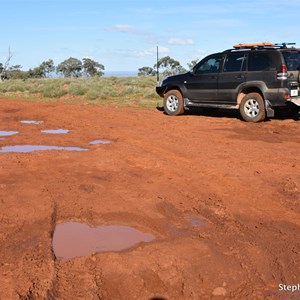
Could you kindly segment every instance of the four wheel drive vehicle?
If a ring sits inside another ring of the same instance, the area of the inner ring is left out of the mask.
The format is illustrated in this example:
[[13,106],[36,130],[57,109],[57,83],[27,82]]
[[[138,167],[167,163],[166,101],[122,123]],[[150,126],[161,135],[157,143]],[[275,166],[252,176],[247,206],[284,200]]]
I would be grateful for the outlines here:
[[242,117],[245,121],[256,122],[262,121],[267,117],[274,117],[274,112],[288,110],[297,114],[300,110],[300,91],[299,87],[300,57],[300,49],[288,46],[289,44],[276,44],[265,42],[264,43],[244,44],[233,45],[233,49],[210,55],[200,61],[190,72],[165,78],[155,90],[164,100],[164,110],[167,115],[179,115],[190,108],[196,107],[211,108],[232,108],[239,109]]

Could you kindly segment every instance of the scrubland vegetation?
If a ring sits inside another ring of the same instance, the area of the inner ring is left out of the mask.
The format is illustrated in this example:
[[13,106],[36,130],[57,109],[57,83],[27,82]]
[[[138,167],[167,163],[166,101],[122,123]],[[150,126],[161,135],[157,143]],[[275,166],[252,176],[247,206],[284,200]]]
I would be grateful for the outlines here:
[[[148,107],[157,106],[162,104],[162,99],[155,93],[155,86],[157,85],[156,72],[159,71],[161,78],[180,73],[187,71],[179,62],[168,56],[161,58],[153,67],[143,67],[139,69],[137,77],[103,77],[105,66],[89,58],[84,58],[81,60],[71,57],[65,60],[56,66],[52,59],[42,62],[39,66],[23,72],[21,65],[15,65],[11,66],[12,53],[9,48],[7,57],[3,63],[0,63],[0,96],[19,99],[25,99],[31,101],[50,101],[81,102],[104,105],[113,103],[119,106]],[[190,69],[197,61],[193,61],[188,65]]]
[[146,107],[151,107],[156,106],[161,102],[161,98],[155,93],[156,78],[152,77],[93,77],[91,78],[55,78],[16,80],[7,80],[0,82],[0,96],[5,97],[35,101],[52,101],[75,102],[82,102],[92,104],[102,105],[115,104],[119,106]]

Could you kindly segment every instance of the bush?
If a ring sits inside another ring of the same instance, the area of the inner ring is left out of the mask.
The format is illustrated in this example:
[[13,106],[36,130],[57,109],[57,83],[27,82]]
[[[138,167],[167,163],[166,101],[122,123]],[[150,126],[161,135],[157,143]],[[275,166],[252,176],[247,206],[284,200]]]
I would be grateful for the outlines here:
[[93,87],[90,87],[87,92],[87,97],[92,100],[94,100],[98,98],[100,98],[101,94],[101,89]]
[[84,83],[82,82],[71,82],[68,91],[69,93],[75,96],[80,96],[85,95],[88,89]]
[[42,92],[42,93],[44,97],[53,98],[60,97],[66,95],[68,92],[60,86],[54,85],[48,85],[50,86],[46,86]]

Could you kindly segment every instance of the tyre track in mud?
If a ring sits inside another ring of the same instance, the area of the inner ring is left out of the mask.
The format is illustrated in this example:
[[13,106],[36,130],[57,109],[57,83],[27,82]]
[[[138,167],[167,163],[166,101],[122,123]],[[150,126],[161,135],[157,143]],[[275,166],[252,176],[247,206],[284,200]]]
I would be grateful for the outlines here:
[[[20,102],[17,111],[9,101],[3,103],[6,123],[10,130],[23,130],[21,135],[8,139],[16,144],[33,141],[37,144],[48,142],[47,137],[34,133],[36,129],[17,125],[20,119],[45,119],[48,123],[39,127],[65,128],[73,130],[69,136],[52,138],[52,143],[85,147],[89,141],[100,137],[109,139],[114,142],[105,148],[94,146],[85,154],[69,153],[37,152],[33,154],[6,154],[6,160],[1,162],[0,187],[1,204],[4,209],[0,214],[4,227],[0,233],[3,252],[0,268],[4,276],[2,281],[7,291],[22,299],[33,299],[37,298],[60,299],[84,297],[90,299],[117,299],[162,297],[169,299],[262,299],[281,282],[294,283],[299,273],[299,211],[290,207],[298,201],[299,160],[296,156],[299,136],[296,122],[274,121],[264,124],[247,124],[236,119],[193,116],[170,118],[156,111],[139,111],[127,109],[97,108],[60,104],[42,105]],[[105,224],[118,224],[129,225],[153,233],[158,239],[152,243],[142,244],[122,252],[99,253],[66,261],[54,258],[51,241],[56,224],[73,220],[94,226]],[[48,269],[47,277],[41,273]],[[197,218],[193,225],[190,218]]]
[[[248,272],[249,286],[256,286],[258,280],[260,287],[267,286],[267,281],[264,277],[264,274],[261,274],[256,271],[257,265],[250,260],[246,255],[240,254],[244,251],[250,247],[248,246],[259,249],[260,252],[264,252],[264,256],[268,257],[269,260],[266,269],[272,269],[274,273],[272,277],[280,282],[288,282],[297,279],[297,272],[287,272],[291,274],[285,275],[284,269],[285,269],[283,265],[297,265],[297,254],[299,250],[299,243],[291,241],[286,238],[279,244],[275,251],[270,247],[265,246],[269,244],[273,245],[278,240],[282,240],[284,235],[282,231],[278,230],[274,232],[273,224],[267,225],[270,228],[264,229],[264,237],[272,236],[263,244],[261,243],[260,238],[256,238],[256,230],[250,229],[250,227],[238,221],[232,217],[228,211],[220,211],[220,207],[225,207],[221,200],[217,200],[215,205],[210,201],[206,201],[201,210],[195,209],[200,216],[205,218],[215,225],[216,234],[222,241],[222,245],[216,245],[223,249],[229,239],[229,244],[236,240],[238,236],[241,240],[241,244],[245,244],[237,247],[241,251],[229,251],[240,263],[241,267]],[[278,259],[278,253],[286,252],[287,248],[293,250],[290,256],[293,257],[281,263]],[[286,224],[296,231],[300,228],[292,224]],[[163,156],[161,152],[157,155],[161,158],[162,156],[166,157],[170,154],[165,153]],[[292,191],[299,197],[297,186]],[[259,222],[261,229],[265,226],[264,222]],[[228,250],[232,250],[233,246],[227,246]],[[225,221],[219,214],[226,216]],[[176,162],[181,158],[183,160],[182,156],[176,158]],[[210,239],[217,239],[217,237],[210,237]],[[182,173],[188,173],[184,169]],[[148,149],[147,154],[152,152]],[[272,201],[268,203],[272,206]],[[254,228],[259,228],[256,224]],[[262,298],[262,293],[259,294]]]

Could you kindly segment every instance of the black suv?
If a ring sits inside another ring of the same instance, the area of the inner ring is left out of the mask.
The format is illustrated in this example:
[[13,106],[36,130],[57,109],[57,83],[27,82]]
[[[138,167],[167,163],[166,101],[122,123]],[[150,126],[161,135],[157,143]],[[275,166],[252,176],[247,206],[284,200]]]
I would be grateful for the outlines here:
[[190,108],[196,107],[211,108],[232,108],[239,109],[242,117],[245,121],[256,122],[263,121],[266,117],[274,117],[274,112],[288,110],[297,114],[300,110],[299,82],[300,62],[300,49],[288,46],[289,44],[276,44],[265,42],[266,43],[243,44],[234,45],[232,49],[210,55],[199,62],[190,72],[165,78],[155,90],[164,100],[164,110],[167,115],[179,115]]

